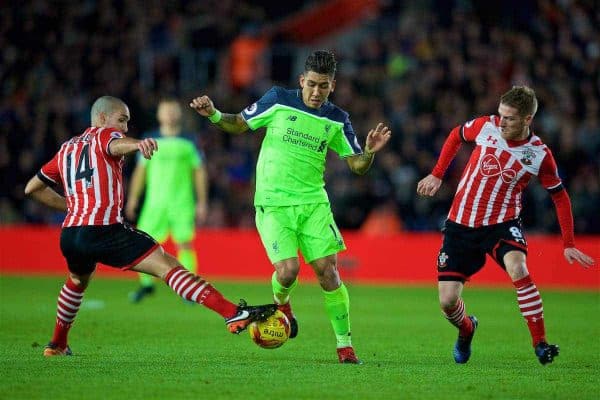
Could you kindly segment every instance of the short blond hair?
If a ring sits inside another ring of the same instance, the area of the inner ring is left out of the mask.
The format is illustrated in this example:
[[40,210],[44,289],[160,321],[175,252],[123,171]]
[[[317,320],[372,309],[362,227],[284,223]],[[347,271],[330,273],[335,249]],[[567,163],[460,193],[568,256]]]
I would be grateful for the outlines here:
[[538,103],[534,90],[527,86],[513,86],[511,89],[502,95],[500,101],[501,103],[517,109],[520,116],[525,117],[528,115],[534,116],[537,111]]

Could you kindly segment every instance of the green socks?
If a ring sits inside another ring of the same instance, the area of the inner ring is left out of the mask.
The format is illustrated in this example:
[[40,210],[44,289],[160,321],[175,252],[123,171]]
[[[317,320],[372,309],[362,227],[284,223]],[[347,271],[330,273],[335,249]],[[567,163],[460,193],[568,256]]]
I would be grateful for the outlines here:
[[140,285],[143,287],[152,287],[154,283],[154,277],[151,275],[146,274],[142,273],[139,273],[139,277]]
[[275,271],[272,275],[272,288],[274,296],[274,299],[277,304],[286,304],[289,300],[289,296],[298,283],[298,278],[287,288],[281,285],[277,280],[277,275]]
[[323,291],[325,298],[325,307],[334,331],[336,335],[337,343],[337,348],[351,346],[349,309],[349,295],[347,289],[343,283],[342,283],[339,288],[332,291]]
[[[349,307],[349,295],[346,286],[342,283],[339,288],[332,291],[323,291],[325,299],[325,306],[327,314],[331,322],[334,331],[336,335],[337,345],[338,348],[351,346]],[[279,304],[286,304],[289,300],[290,294],[299,282],[297,278],[293,284],[286,288],[278,282],[276,272],[272,274],[272,288],[275,302]]]
[[191,249],[183,249],[178,252],[177,257],[180,262],[184,268],[195,274],[197,270],[197,259],[195,250]]

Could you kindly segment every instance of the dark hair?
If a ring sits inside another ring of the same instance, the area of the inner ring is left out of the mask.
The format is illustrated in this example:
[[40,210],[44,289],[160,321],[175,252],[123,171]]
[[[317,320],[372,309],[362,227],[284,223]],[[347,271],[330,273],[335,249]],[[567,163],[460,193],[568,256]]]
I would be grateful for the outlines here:
[[305,72],[313,71],[319,74],[326,74],[333,78],[336,72],[337,62],[333,53],[332,52],[320,50],[314,52],[307,57],[305,64]]
[[538,102],[534,90],[527,86],[513,86],[512,88],[501,96],[500,103],[516,108],[520,116],[524,117],[528,115],[534,116],[538,107]]

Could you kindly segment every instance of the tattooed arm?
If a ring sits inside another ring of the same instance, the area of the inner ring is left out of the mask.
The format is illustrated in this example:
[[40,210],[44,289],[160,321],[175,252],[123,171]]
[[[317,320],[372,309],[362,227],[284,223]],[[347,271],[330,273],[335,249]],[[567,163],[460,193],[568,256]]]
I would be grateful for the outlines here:
[[389,140],[391,136],[391,132],[387,126],[385,126],[381,123],[379,123],[376,128],[370,130],[367,136],[365,147],[365,151],[361,154],[353,156],[347,158],[347,162],[351,170],[358,175],[364,175],[369,169],[373,161],[375,153],[383,148]]
[[222,113],[214,107],[212,100],[208,96],[204,95],[193,99],[190,105],[197,113],[209,119],[214,124],[222,130],[230,133],[237,134],[247,131],[249,127],[241,114],[234,114]]

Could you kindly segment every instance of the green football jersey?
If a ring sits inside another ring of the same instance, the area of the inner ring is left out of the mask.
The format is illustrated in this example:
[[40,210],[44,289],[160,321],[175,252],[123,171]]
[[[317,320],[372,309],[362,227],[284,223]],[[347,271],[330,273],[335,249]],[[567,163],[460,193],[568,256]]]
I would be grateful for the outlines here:
[[311,109],[303,103],[300,90],[288,90],[278,87],[273,87],[259,100],[242,111],[242,115],[252,130],[266,126],[266,134],[262,144],[256,168],[256,180],[255,205],[282,206],[328,202],[328,197],[325,189],[324,174],[327,151],[331,149],[343,158],[362,153],[347,113],[328,101],[318,109]]
[[150,207],[162,210],[169,208],[190,207],[195,208],[194,175],[194,170],[201,165],[201,157],[194,143],[190,140],[180,136],[170,137],[160,136],[156,137],[158,145],[158,151],[154,153],[153,157],[149,160],[139,156],[137,161],[146,167],[146,187],[144,207]]

